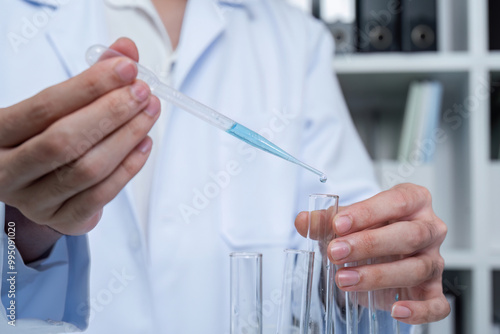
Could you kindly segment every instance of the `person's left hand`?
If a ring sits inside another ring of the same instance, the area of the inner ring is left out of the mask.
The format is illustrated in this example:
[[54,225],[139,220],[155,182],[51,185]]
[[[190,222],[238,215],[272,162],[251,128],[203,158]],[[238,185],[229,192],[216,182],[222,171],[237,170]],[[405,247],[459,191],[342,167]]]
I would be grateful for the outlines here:
[[[450,307],[442,291],[442,277],[444,262],[439,250],[447,232],[447,227],[433,212],[431,196],[427,189],[413,184],[401,184],[364,201],[346,207],[342,207],[331,223],[337,238],[330,242],[328,249],[328,257],[336,265],[376,258],[394,257],[396,261],[340,269],[336,275],[336,283],[343,291],[366,291],[390,288],[401,288],[407,300],[401,300],[393,304],[391,311],[392,317],[409,324],[419,324],[441,320],[449,314]],[[308,212],[302,212],[297,217],[295,223],[297,229],[302,235],[307,236],[308,224]]]

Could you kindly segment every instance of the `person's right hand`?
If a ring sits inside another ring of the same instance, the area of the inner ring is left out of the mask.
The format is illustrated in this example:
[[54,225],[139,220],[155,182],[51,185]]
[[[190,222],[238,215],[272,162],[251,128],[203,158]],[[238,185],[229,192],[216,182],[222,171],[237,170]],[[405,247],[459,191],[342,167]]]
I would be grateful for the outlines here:
[[[15,105],[0,109],[0,201],[16,208],[29,220],[67,235],[81,235],[93,229],[101,218],[103,206],[112,200],[145,163],[153,144],[147,134],[159,116],[160,101],[151,94],[147,85],[143,82],[136,80],[137,66],[129,59],[121,56],[101,61],[82,73],[62,83],[46,89],[34,96]],[[121,38],[111,47],[137,62],[138,53],[133,41]]]

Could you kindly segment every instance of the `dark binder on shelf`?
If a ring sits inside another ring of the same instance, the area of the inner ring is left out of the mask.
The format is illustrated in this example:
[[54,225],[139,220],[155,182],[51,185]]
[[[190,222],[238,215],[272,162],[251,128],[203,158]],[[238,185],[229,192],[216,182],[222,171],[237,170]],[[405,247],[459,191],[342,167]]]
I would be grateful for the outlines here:
[[336,44],[335,53],[351,53],[355,51],[356,42],[355,35],[355,0],[339,0],[335,1],[329,0],[320,0],[319,6],[320,10],[319,11],[321,20],[325,23],[331,32]]
[[495,160],[500,159],[500,91],[496,85],[497,84],[493,81],[491,86],[490,109],[490,159]]
[[346,23],[339,21],[332,23],[327,23],[327,25],[332,34],[335,41],[335,53],[345,54],[346,53],[351,53],[355,52],[356,47],[355,32],[355,28],[353,23]]
[[417,51],[437,51],[437,5],[436,0],[402,0],[402,27],[401,31],[402,41],[402,50],[414,52]]
[[401,13],[400,0],[356,0],[356,13],[358,50],[362,52],[380,52],[401,51]]
[[489,16],[489,50],[500,50],[500,21],[498,17],[498,13],[500,13],[500,1],[496,0],[489,0],[489,6],[488,10]]

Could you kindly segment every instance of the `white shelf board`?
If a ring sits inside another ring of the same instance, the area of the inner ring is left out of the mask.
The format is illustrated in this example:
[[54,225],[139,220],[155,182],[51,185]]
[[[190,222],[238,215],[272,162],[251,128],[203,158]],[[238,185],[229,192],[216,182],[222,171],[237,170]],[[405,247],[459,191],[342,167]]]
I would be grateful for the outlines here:
[[441,251],[441,254],[445,261],[445,269],[450,270],[473,270],[475,266],[477,260],[473,253],[469,250],[446,249]]
[[452,53],[377,53],[363,54],[359,53],[353,54],[337,55],[333,58],[332,65],[334,70],[339,74],[360,73],[386,73],[409,72],[462,72],[469,71],[471,66],[471,58],[469,54],[465,52],[454,52]]
[[476,65],[486,66],[491,71],[500,71],[500,51],[492,51],[484,55],[473,56],[465,52],[439,53],[363,53],[336,55],[333,59],[332,64],[333,68],[337,73],[344,74],[370,73],[425,72],[463,72],[471,70]]
[[488,54],[486,63],[488,67],[491,71],[500,71],[500,51],[493,51]]

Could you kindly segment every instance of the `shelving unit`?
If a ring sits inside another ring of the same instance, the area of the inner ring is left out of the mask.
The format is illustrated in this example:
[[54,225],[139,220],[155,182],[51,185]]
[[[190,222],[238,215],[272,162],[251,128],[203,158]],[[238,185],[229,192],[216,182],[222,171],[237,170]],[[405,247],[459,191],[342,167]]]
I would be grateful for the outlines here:
[[[500,52],[488,51],[488,0],[438,0],[440,52],[430,53],[392,53],[335,55],[332,66],[337,75],[356,125],[375,163],[380,182],[384,188],[392,187],[395,178],[386,175],[399,176],[398,182],[411,182],[427,186],[433,195],[435,212],[449,225],[449,233],[441,250],[446,262],[446,268],[443,283],[444,289],[457,293],[457,316],[456,333],[493,333],[493,320],[500,321],[500,159],[491,159],[490,148],[490,86],[493,81],[500,87]],[[405,163],[397,160],[397,148],[400,138],[407,93],[411,81],[437,79],[443,84],[444,91],[440,127],[446,135],[446,141],[438,143],[433,163],[415,167],[412,172],[402,172]]]

